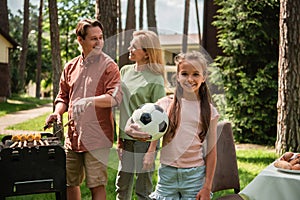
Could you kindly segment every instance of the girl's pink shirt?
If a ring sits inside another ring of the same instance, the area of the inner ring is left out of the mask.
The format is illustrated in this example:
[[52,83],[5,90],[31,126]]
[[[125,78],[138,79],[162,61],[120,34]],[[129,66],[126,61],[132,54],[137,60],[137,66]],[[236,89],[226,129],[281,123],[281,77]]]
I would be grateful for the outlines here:
[[[198,101],[191,101],[184,99],[182,99],[180,126],[178,128],[174,137],[171,142],[166,145],[162,147],[160,160],[161,164],[163,164],[179,168],[188,168],[201,166],[205,165],[203,157],[203,144],[200,140],[198,135],[202,130],[201,123],[199,122],[200,116],[200,106]],[[170,97],[164,97],[157,103],[167,111],[172,100]],[[218,118],[219,114],[216,109],[212,104],[211,106],[211,120]]]

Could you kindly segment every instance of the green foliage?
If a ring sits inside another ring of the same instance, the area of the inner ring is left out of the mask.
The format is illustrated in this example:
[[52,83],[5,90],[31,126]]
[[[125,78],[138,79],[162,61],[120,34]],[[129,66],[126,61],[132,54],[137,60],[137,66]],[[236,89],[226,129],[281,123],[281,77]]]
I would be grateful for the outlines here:
[[74,57],[78,56],[80,52],[78,48],[79,46],[76,39],[75,30],[77,24],[79,20],[86,18],[95,18],[95,0],[89,0],[85,1],[81,0],[58,0],[58,5],[57,3],[58,9],[59,23],[60,35],[60,39],[62,62],[64,64]]
[[[95,14],[95,0],[81,1],[83,0],[58,0],[57,2],[59,19],[60,39],[62,62],[63,65],[75,56],[79,55],[78,45],[76,41],[75,28],[78,20],[85,18],[94,18]],[[31,81],[35,83],[36,81],[37,55],[38,20],[39,6],[30,5],[30,22],[28,44],[28,51],[25,72],[25,83],[26,85]],[[52,82],[52,67],[51,62],[52,58],[50,40],[50,27],[48,7],[48,2],[44,0],[42,47],[42,68],[41,79],[47,83]],[[10,34],[20,46],[22,42],[23,11],[19,10],[16,14],[9,12],[9,18]],[[10,57],[11,79],[11,87],[12,93],[17,93],[20,91],[16,86],[19,79],[19,74],[18,67],[21,50],[18,49],[11,52]]]
[[[38,21],[37,23],[38,17],[38,7],[30,4],[30,23],[28,41],[28,49],[26,65],[25,72],[25,82],[26,86],[30,81],[36,82],[37,55],[37,47]],[[21,45],[22,41],[23,13],[20,9],[17,14],[9,13],[9,18],[10,34],[16,42]],[[42,55],[42,69],[41,78],[47,81],[51,80],[51,58],[51,52],[49,44],[50,41],[44,38],[42,42],[43,46]],[[22,49],[16,49],[10,53],[10,58],[11,80],[11,89],[12,93],[18,93],[19,89],[16,87],[19,77],[19,73],[18,68],[21,50]]]
[[236,141],[241,142],[247,142],[261,144],[274,144],[276,137],[277,111],[276,107],[277,99],[277,75],[279,28],[278,24],[279,16],[279,6],[280,4],[278,0],[262,0],[258,1],[242,0],[230,0],[226,1],[220,0],[215,0],[220,7],[214,24],[218,30],[218,44],[222,49],[224,54],[216,58],[216,64],[222,71],[224,88],[226,99],[226,118],[233,122],[233,127]]

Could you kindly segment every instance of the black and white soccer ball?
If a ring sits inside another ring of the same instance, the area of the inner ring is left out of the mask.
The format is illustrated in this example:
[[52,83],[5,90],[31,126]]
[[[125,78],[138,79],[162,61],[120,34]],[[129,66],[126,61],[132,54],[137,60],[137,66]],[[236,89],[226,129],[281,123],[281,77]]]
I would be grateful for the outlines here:
[[153,137],[149,141],[157,140],[163,136],[166,132],[168,128],[169,124],[169,119],[167,113],[159,106],[153,103],[145,103],[138,107],[133,113],[131,118],[133,123],[137,123],[140,127],[141,131],[145,132],[151,135]]

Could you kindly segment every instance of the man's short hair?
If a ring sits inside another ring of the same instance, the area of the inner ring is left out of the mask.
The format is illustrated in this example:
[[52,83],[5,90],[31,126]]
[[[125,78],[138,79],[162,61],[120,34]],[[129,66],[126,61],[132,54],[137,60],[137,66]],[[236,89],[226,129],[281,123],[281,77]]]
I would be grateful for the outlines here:
[[76,29],[76,35],[82,37],[84,40],[87,34],[87,29],[90,27],[99,27],[103,33],[103,27],[102,23],[98,20],[94,19],[84,19],[82,20],[77,24]]

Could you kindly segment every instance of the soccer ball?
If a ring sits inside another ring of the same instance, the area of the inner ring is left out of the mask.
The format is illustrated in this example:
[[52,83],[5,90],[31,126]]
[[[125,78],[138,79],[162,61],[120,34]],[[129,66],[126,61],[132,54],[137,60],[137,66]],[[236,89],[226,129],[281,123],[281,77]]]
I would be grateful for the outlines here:
[[140,127],[142,131],[147,133],[151,135],[152,137],[149,141],[157,140],[163,136],[166,132],[168,128],[169,123],[169,119],[167,113],[159,106],[153,103],[145,103],[138,107],[133,113],[131,118],[133,123],[137,123]]

